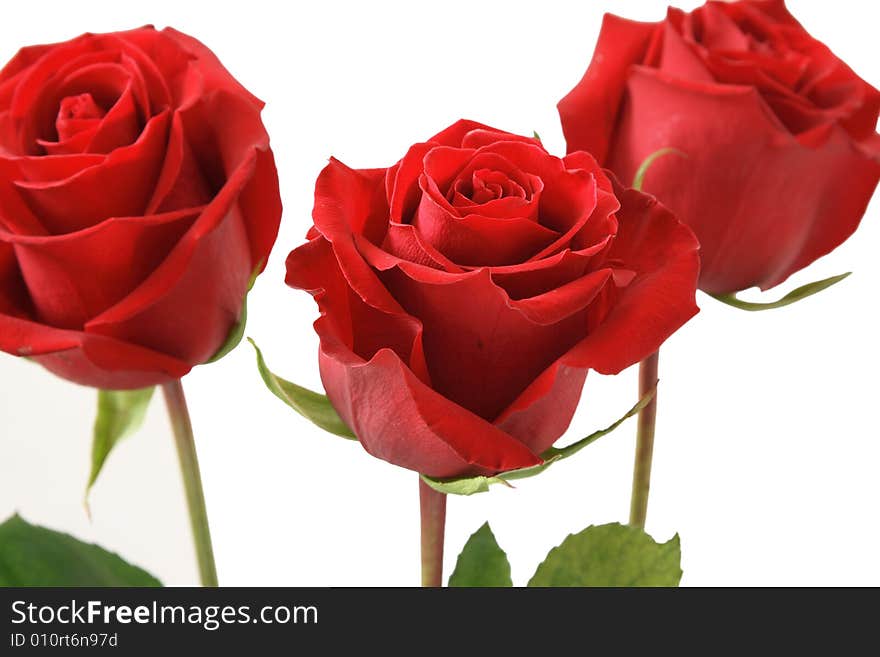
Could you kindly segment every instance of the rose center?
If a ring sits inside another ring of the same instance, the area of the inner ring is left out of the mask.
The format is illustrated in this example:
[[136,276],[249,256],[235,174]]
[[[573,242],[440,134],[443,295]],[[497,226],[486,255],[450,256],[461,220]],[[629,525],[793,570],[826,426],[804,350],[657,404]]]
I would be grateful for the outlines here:
[[449,191],[448,199],[455,205],[460,205],[463,203],[480,205],[496,200],[509,197],[524,199],[528,196],[525,189],[503,172],[491,169],[479,169],[474,171],[470,177],[457,180]]
[[59,141],[65,141],[92,127],[104,117],[107,111],[97,104],[90,93],[84,93],[73,96],[66,96],[60,103],[55,125]]

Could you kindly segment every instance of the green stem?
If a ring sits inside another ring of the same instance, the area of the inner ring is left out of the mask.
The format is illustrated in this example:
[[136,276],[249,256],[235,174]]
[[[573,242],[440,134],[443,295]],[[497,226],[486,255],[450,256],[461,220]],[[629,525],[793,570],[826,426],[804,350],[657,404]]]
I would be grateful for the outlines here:
[[419,483],[420,513],[421,517],[421,579],[423,587],[441,587],[443,580],[443,559],[447,495],[436,491],[423,481],[420,476]]
[[202,585],[206,587],[217,587],[218,582],[203,489],[191,422],[181,381],[176,380],[162,386],[174,434],[187,503],[194,544]]
[[[649,495],[656,419],[657,397],[656,392],[650,403],[641,410],[638,418],[637,439],[633,475],[632,492],[629,525],[644,529],[646,519]],[[642,398],[658,385],[659,351],[640,362],[639,370],[639,397]]]

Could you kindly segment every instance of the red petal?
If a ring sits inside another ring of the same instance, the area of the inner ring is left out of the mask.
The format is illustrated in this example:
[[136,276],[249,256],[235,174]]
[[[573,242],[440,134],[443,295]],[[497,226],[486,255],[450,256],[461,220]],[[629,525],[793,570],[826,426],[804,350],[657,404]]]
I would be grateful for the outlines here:
[[25,318],[30,312],[28,294],[12,246],[0,240],[0,314],[8,315]]
[[[558,238],[558,233],[524,217],[514,217],[506,219],[499,219],[472,214],[461,217],[452,215],[447,208],[438,204],[437,199],[446,205],[432,180],[422,178],[423,194],[413,224],[424,239],[447,258],[458,265],[484,266],[501,265],[522,262]],[[429,193],[424,186],[433,187],[433,193]]]
[[392,222],[401,223],[408,223],[414,213],[422,193],[417,183],[424,171],[424,157],[435,145],[427,143],[421,143],[410,147],[406,155],[396,164],[387,170],[385,181],[385,189],[390,209],[390,218]]
[[694,230],[701,243],[702,269],[700,288],[713,293],[727,293],[758,285],[765,289],[780,283],[797,270],[839,245],[857,226],[880,176],[877,151],[867,154],[838,127],[797,139],[791,136],[753,88],[696,85],[670,78],[651,69],[637,68],[629,78],[629,99],[622,111],[619,134],[609,166],[629,181],[644,158],[662,147],[674,147],[687,154],[687,158],[669,156],[654,163],[645,180],[645,189],[656,195]]
[[543,259],[513,266],[492,268],[492,277],[495,282],[506,290],[511,299],[523,299],[537,296],[553,290],[573,281],[596,269],[595,264],[612,239],[612,235],[607,235],[602,241],[580,251],[565,250]]
[[492,420],[548,366],[584,336],[587,306],[595,294],[595,290],[577,289],[565,300],[558,297],[534,300],[511,301],[504,290],[493,283],[489,271],[484,269],[460,276],[401,264],[381,274],[382,280],[407,312],[421,321],[424,328],[423,342],[433,389],[487,420]]
[[81,328],[86,322],[122,299],[150,275],[163,260],[200,213],[197,209],[160,215],[109,219],[98,226],[57,237],[26,237],[0,232],[0,240],[14,244],[19,264],[38,317],[47,324],[58,327]]
[[[396,352],[421,379],[428,379],[421,342],[422,330],[421,324],[402,310],[382,310],[355,294],[342,272],[339,251],[323,237],[318,237],[296,249],[288,256],[286,281],[288,285],[309,291],[315,298],[324,317],[324,334],[339,341],[354,355],[368,361],[380,349],[389,348]],[[361,257],[354,252],[350,257]]]
[[565,365],[563,356],[538,376],[496,420],[495,425],[519,440],[537,454],[541,454],[551,447],[568,429],[579,402],[588,371],[586,368],[569,367]]
[[458,148],[463,147],[463,143],[467,134],[475,130],[486,130],[494,133],[498,133],[495,129],[480,123],[464,119],[461,119],[428,140],[429,143]]
[[462,148],[479,148],[501,142],[506,142],[510,141],[531,144],[543,149],[540,140],[490,128],[479,128],[475,127],[468,131],[462,140]]
[[[167,39],[186,53],[191,67],[196,67],[200,81],[199,86],[188,86],[183,88],[183,98],[176,100],[179,106],[186,105],[188,99],[201,97],[205,90],[224,90],[232,96],[242,99],[255,109],[262,109],[264,103],[252,94],[235,79],[222,64],[215,54],[202,43],[193,37],[168,27],[161,31],[160,35],[163,40]],[[133,40],[140,35],[140,31],[134,31],[125,38]],[[158,44],[158,48],[168,49]],[[194,78],[190,83],[195,82]]]
[[618,233],[608,253],[608,263],[620,262],[627,271],[635,272],[635,277],[622,277],[626,285],[618,289],[615,298],[588,337],[570,351],[561,361],[573,367],[588,367],[604,374],[615,374],[654,353],[667,338],[699,311],[695,303],[696,280],[699,274],[699,245],[692,232],[654,198],[631,189],[625,189],[614,181],[621,208],[617,214],[619,225]]
[[180,378],[189,372],[190,365],[168,356],[136,345],[89,333],[58,329],[0,313],[0,349],[14,355],[29,357],[59,376],[80,384],[105,389],[134,389],[162,383]]
[[381,241],[387,227],[388,207],[385,199],[383,181],[386,169],[358,170],[352,169],[332,157],[330,163],[323,169],[316,182],[313,219],[318,230],[332,242],[337,235],[363,234],[373,241]]
[[[440,395],[420,381],[390,349],[381,349],[368,363],[353,357],[332,340],[322,340],[320,359],[322,381],[334,406],[355,432],[364,448],[376,457],[432,477],[450,477],[470,475],[486,475],[540,464],[541,460],[518,441],[486,421]],[[321,334],[320,320],[315,326]]]
[[447,258],[436,249],[424,240],[414,226],[406,224],[391,223],[382,245],[382,249],[402,260],[454,273],[462,273],[464,270]]
[[206,204],[211,200],[212,195],[209,183],[200,170],[199,164],[185,135],[182,115],[176,112],[173,117],[166,151],[161,171],[146,210],[147,215],[158,212],[198,206]]
[[55,182],[40,182],[18,181],[15,184],[50,233],[59,234],[76,231],[115,216],[134,216],[143,214],[158,175],[167,138],[170,115],[166,113],[151,120],[136,143],[128,147],[114,150],[103,163],[83,170],[66,179]]
[[88,146],[89,152],[98,153],[110,153],[112,150],[126,146],[136,141],[141,127],[138,110],[133,91],[129,88],[125,90],[100,123],[97,131]]
[[697,82],[711,83],[715,81],[702,59],[698,56],[692,43],[687,43],[670,21],[665,21],[663,25],[663,45],[658,68],[672,75]]
[[192,364],[204,363],[215,353],[239,318],[243,301],[253,269],[244,220],[237,202],[241,190],[252,177],[255,169],[256,153],[250,161],[240,168],[202,213],[160,266],[133,292],[120,302],[89,322],[85,330],[149,347],[174,356]]
[[632,22],[606,13],[592,60],[583,78],[568,95],[559,102],[558,107],[568,151],[589,151],[601,162],[605,161],[625,89],[627,72],[632,64],[640,63],[644,58],[657,24]]
[[498,426],[524,442],[536,453],[541,453],[552,445],[567,428],[578,401],[587,369],[593,369],[605,374],[615,374],[655,352],[663,341],[698,311],[694,301],[695,285],[699,268],[698,247],[692,233],[652,198],[634,191],[624,189],[615,182],[617,194],[621,198],[620,231],[607,257],[633,269],[636,275],[616,291],[604,317],[598,316],[599,324],[590,330],[589,335],[539,375],[495,421]]

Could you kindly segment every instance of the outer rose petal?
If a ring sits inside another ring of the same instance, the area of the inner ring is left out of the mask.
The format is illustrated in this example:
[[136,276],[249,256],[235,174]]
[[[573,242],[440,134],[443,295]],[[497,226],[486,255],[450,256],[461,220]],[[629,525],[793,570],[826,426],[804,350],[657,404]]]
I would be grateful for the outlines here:
[[788,10],[784,0],[752,0],[752,4],[763,13],[780,23],[800,27],[800,24]]
[[177,244],[168,257],[138,288],[117,304],[87,323],[86,330],[149,347],[174,356],[194,365],[208,360],[221,345],[240,316],[243,301],[253,269],[243,218],[236,201],[242,188],[253,174],[256,158],[254,153],[250,162],[240,168]]
[[497,132],[495,129],[480,123],[471,120],[461,119],[428,140],[430,143],[459,148],[462,147],[465,136],[470,132],[474,130],[485,130]]
[[21,48],[16,54],[0,71],[0,85],[5,85],[12,79],[31,66],[41,57],[53,47],[53,45],[36,45]]
[[636,270],[636,277],[619,291],[607,314],[589,335],[544,371],[496,420],[496,425],[521,440],[537,453],[541,453],[551,446],[566,430],[577,405],[585,376],[590,368],[604,374],[615,374],[655,352],[666,339],[698,311],[694,301],[695,282],[699,271],[698,245],[692,233],[651,197],[632,190],[626,190],[613,178],[616,194],[623,204],[618,214],[620,229],[608,257],[621,260]]
[[319,175],[315,189],[315,204],[313,210],[313,218],[316,228],[332,242],[338,236],[345,236],[349,238],[353,234],[363,234],[372,239],[380,240],[386,229],[388,207],[385,199],[382,181],[386,173],[386,169],[354,170],[332,157],[330,161]]
[[702,267],[700,288],[711,293],[727,293],[758,285],[766,289],[783,282],[788,276],[838,246],[855,230],[880,176],[879,159],[856,146],[841,128],[833,126],[795,140],[785,129],[753,88],[697,85],[670,78],[650,69],[638,67],[629,76],[627,101],[623,106],[615,145],[608,165],[625,180],[631,180],[642,160],[662,147],[676,147],[689,157],[665,157],[655,162],[646,178],[644,188],[655,194],[694,230],[701,243]]
[[[277,236],[282,210],[277,172],[267,133],[260,118],[259,109],[246,98],[241,98],[226,91],[218,91],[183,112],[183,135],[202,175],[209,178],[216,188],[221,181],[227,181],[237,176],[240,168],[253,169],[241,188],[238,201],[250,245],[252,270],[259,265],[261,272]],[[172,202],[179,204],[186,200],[193,204],[199,197],[195,190],[185,190],[194,184],[195,174],[187,171],[184,159],[184,166],[178,170],[174,186],[163,200],[163,205],[169,210]]]
[[[161,36],[170,40],[185,50],[198,69],[203,79],[201,93],[207,90],[224,90],[245,100],[257,110],[263,108],[263,102],[252,94],[231,75],[212,51],[195,38],[171,28],[167,27],[160,32]],[[136,36],[138,32],[130,33],[129,39]]]
[[[333,405],[353,430],[366,450],[376,457],[432,477],[447,477],[491,474],[541,464],[541,460],[521,443],[483,419],[445,398],[421,382],[390,349],[381,349],[368,363],[356,358],[337,343],[322,339],[320,366],[322,380]],[[321,333],[320,319],[315,328]]]
[[699,245],[692,231],[653,197],[624,187],[612,177],[621,206],[617,214],[619,225],[618,233],[608,253],[609,261],[622,261],[636,276],[623,287],[595,330],[561,359],[563,363],[575,367],[588,367],[602,374],[616,374],[656,351],[665,340],[699,311],[695,301],[696,282],[700,270]]
[[[317,237],[294,251],[288,259],[287,283],[307,289],[314,294],[323,315],[314,325],[321,339],[320,363],[323,383],[334,406],[370,454],[431,476],[442,477],[472,474],[486,474],[538,464],[541,460],[520,443],[485,421],[430,389],[422,380],[425,368],[421,345],[421,328],[406,315],[373,311],[352,289],[339,267],[338,255],[323,237]],[[409,367],[401,358],[409,359]]]
[[0,241],[0,313],[16,317],[24,318],[28,316],[31,310],[26,288],[12,246]]
[[390,207],[390,218],[393,223],[407,223],[411,218],[418,204],[421,192],[417,183],[423,172],[424,167],[423,162],[425,156],[435,145],[428,143],[420,143],[411,146],[406,155],[398,162],[387,170],[385,180],[386,199]]
[[[391,348],[421,378],[428,380],[421,340],[422,328],[420,323],[401,309],[380,309],[352,289],[340,266],[340,252],[324,238],[319,236],[294,250],[288,257],[286,281],[288,285],[309,291],[314,296],[324,318],[324,333],[337,340],[356,356],[365,361],[371,359],[379,349]],[[346,251],[342,257],[349,257]]]
[[575,344],[583,333],[586,322],[586,309],[608,280],[608,272],[597,272],[534,298],[517,301],[510,300],[505,291],[494,283],[487,269],[456,276],[403,263],[382,273],[382,280],[407,312],[421,321],[424,327],[424,347],[433,388],[455,402],[491,421],[557,357]]
[[714,80],[705,63],[698,55],[691,44],[686,42],[680,33],[668,20],[662,25],[663,37],[663,46],[658,65],[659,69],[673,76],[696,82],[712,83]]
[[473,127],[465,136],[462,141],[462,148],[481,148],[481,147],[495,144],[499,142],[510,141],[521,142],[534,145],[544,149],[540,139],[523,136],[491,128],[484,129],[477,127]]
[[605,161],[617,120],[618,110],[624,94],[627,73],[631,65],[641,63],[647,51],[652,35],[657,28],[656,24],[630,21],[607,13],[604,18],[593,58],[583,78],[568,95],[557,104],[569,152],[576,151],[588,151],[600,162]]
[[541,374],[495,421],[496,426],[518,439],[536,453],[541,454],[554,444],[568,428],[578,405],[588,371],[586,367],[570,367],[564,364],[562,357]]
[[28,237],[6,234],[0,229],[0,240],[14,245],[18,261],[38,317],[51,326],[81,329],[86,322],[122,299],[159,266],[197,216],[200,208],[146,217],[130,217],[110,219],[95,227],[57,237]]
[[251,265],[252,273],[257,267],[261,273],[266,267],[270,253],[277,239],[282,213],[282,208],[278,177],[273,152],[269,148],[257,150],[253,176],[245,185],[241,192],[238,202],[245,222],[251,254]]
[[79,384],[108,389],[134,389],[162,383],[182,377],[190,371],[191,365],[166,355],[135,345],[99,335],[82,332],[57,329],[12,316],[0,313],[0,349],[16,356],[28,356],[57,375]]

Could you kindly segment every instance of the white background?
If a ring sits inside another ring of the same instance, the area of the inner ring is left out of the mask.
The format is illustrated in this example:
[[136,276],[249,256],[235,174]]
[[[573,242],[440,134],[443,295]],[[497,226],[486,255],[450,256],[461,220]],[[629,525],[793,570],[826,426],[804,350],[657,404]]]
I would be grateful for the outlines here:
[[[0,22],[0,61],[12,56],[19,45],[65,40],[85,31],[112,31],[149,23],[174,26],[203,40],[250,90],[268,102],[264,114],[277,159],[285,211],[276,250],[251,296],[248,334],[257,340],[277,373],[317,390],[315,305],[307,294],[283,286],[284,258],[309,228],[314,180],[331,153],[353,167],[389,166],[409,147],[463,116],[527,135],[537,129],[551,153],[565,152],[555,104],[579,79],[589,60],[604,10],[655,21],[666,13],[662,1],[369,3],[193,2],[153,0],[143,3],[82,1],[18,3],[14,20]],[[684,585],[880,585],[880,483],[878,315],[880,204],[874,202],[853,240],[768,295],[775,297],[799,284],[853,269],[855,275],[837,287],[791,308],[756,314],[737,311],[700,294],[701,314],[670,340],[662,352],[660,404],[653,485],[647,529],[658,539],[682,535]],[[197,436],[221,583],[228,585],[411,585],[419,582],[417,475],[374,459],[355,444],[323,433],[296,415],[262,387],[248,344],[217,364],[198,368],[185,379]],[[66,531],[112,549],[173,585],[195,584],[197,577],[169,425],[157,395],[143,429],[113,452],[92,495],[92,522],[81,504],[88,470],[95,392],[55,378],[35,365],[0,353],[0,518],[18,510],[30,521]],[[635,426],[632,422],[546,474],[510,489],[449,501],[446,572],[469,534],[488,519],[511,558],[515,583],[524,584],[549,548],[589,524],[626,520]],[[867,80],[880,86],[875,30],[880,13],[872,2],[790,0],[791,12]],[[610,423],[635,401],[634,368],[616,377],[589,376],[581,407],[563,441],[570,441]]]

